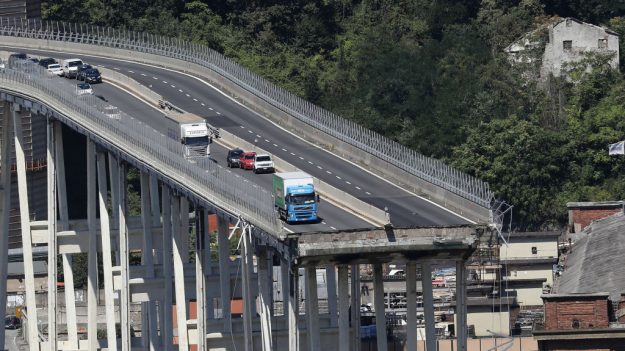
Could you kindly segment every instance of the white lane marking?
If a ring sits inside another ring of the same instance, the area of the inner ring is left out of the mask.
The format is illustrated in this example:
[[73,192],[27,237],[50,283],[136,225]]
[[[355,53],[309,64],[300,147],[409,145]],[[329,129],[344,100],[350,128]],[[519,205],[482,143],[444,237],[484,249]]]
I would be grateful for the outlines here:
[[323,168],[321,166],[317,166],[318,169],[322,170]]
[[221,113],[220,112],[216,112],[217,115],[221,115]]
[[136,73],[134,71],[130,70],[128,70],[128,73]]
[[357,190],[361,190],[361,188],[357,186],[355,187]]
[[287,152],[287,149],[282,148],[282,151]]
[[182,89],[178,89],[178,91],[182,93],[184,91]]
[[113,67],[113,69],[119,71],[120,69],[116,67]]
[[[213,111],[213,108],[209,107],[209,110]],[[242,126],[242,128],[246,128],[244,127]]]
[[304,157],[300,157],[302,156],[298,157],[302,160],[304,160]]
[[257,138],[261,138],[261,136],[257,134],[256,135]]
[[188,94],[184,94],[188,97],[190,97],[190,94],[186,93]]
[[290,154],[293,156],[297,155],[296,154],[292,152]]
[[168,82],[163,80],[162,82],[165,84],[168,84]]
[[368,195],[371,195],[371,193],[367,191],[368,192],[364,192]]
[[267,139],[265,139],[265,142],[269,143],[270,141]]
[[197,102],[198,100],[195,98],[192,99]]
[[144,73],[141,73],[142,76],[148,76]]
[[[244,129],[246,127],[244,126],[240,126],[240,128]],[[208,108],[211,109],[212,111],[212,108]]]
[[278,145],[274,143],[273,145],[274,147],[278,147]]
[[173,88],[177,87],[176,86],[172,84],[171,87]]
[[351,182],[347,181],[346,180],[346,184],[351,185]]
[[248,130],[249,133],[253,134],[253,131],[252,130]]
[[201,106],[205,106],[205,103],[201,103]]
[[326,171],[327,174],[332,174],[332,172],[330,171]]
[[331,229],[335,230],[338,229],[332,226],[330,226]]
[[341,180],[342,178],[340,176],[336,176],[337,179]]
[[328,224],[324,221],[322,221],[322,224]]
[[313,163],[314,162],[308,161],[308,163],[312,165]]
[[152,77],[154,80],[158,80],[159,78],[154,76]]

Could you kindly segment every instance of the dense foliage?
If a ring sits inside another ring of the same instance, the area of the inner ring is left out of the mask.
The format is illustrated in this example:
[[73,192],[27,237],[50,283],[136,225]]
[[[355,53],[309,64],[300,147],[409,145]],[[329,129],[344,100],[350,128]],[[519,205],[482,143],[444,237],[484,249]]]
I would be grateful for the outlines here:
[[511,67],[502,49],[524,34],[539,27],[555,16],[570,16],[625,32],[625,5],[607,0],[410,0],[290,0],[217,0],[213,1],[147,0],[44,0],[44,18],[128,28],[179,37],[206,44],[295,93],[430,156],[440,158],[489,182],[500,197],[515,205],[515,225],[522,228],[535,228],[563,224],[566,201],[622,199],[625,194],[624,160],[607,156],[607,144],[625,138],[625,84],[620,73],[607,69],[601,57],[589,57],[588,62],[596,68],[590,73],[581,65],[568,67],[571,80],[551,79],[545,87],[539,87],[525,76],[527,67]]

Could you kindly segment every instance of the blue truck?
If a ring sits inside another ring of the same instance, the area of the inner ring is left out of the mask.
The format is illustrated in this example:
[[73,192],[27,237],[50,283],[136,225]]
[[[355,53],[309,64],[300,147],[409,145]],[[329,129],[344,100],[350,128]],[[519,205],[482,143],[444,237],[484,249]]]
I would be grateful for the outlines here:
[[285,220],[288,223],[308,221],[317,221],[317,217],[318,197],[315,191],[312,175],[302,172],[287,172],[285,173],[275,173],[273,176],[273,187],[274,203],[277,209],[281,219]]

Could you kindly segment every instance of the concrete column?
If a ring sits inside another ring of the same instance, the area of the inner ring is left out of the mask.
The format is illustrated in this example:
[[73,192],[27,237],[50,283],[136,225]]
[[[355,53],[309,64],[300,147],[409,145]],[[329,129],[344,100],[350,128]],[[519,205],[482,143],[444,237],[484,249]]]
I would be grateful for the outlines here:
[[[59,121],[55,121],[55,134],[56,172],[59,224],[59,228],[64,231],[69,229],[69,221],[64,158],[62,125]],[[67,347],[71,349],[78,349],[78,342],[74,287],[72,265],[72,256],[69,254],[62,254],[64,285],[64,290],[66,311],[67,339]]]
[[173,299],[172,294],[172,282],[173,278],[172,271],[172,237],[173,223],[178,221],[172,221],[172,210],[173,204],[171,198],[171,191],[167,186],[163,185],[162,190],[163,246],[163,259],[164,289],[164,299],[162,308],[163,312],[162,314],[163,318],[161,324],[161,331],[163,338],[163,349],[167,351],[173,350],[173,344],[172,303]]
[[50,350],[57,350],[57,258],[58,248],[56,238],[57,213],[56,182],[56,174],[55,131],[54,133],[55,126],[54,121],[48,118],[47,125],[47,186],[48,194],[47,205],[48,209],[47,213],[48,223],[48,342]]
[[282,299],[282,310],[283,317],[288,324],[288,315],[289,293],[289,263],[284,259],[280,259],[280,266],[281,269],[280,274],[280,281],[281,291],[280,291]]
[[189,203],[187,197],[181,197],[180,200],[181,227],[180,244],[180,253],[183,264],[189,263],[189,208]]
[[181,218],[186,221],[188,226],[188,213],[180,213],[181,198],[175,195],[171,205],[172,217],[173,239],[173,255],[174,277],[176,300],[176,305],[177,325],[179,350],[189,351],[187,327],[186,298],[184,280],[184,269],[182,256],[182,251],[187,250],[182,246],[181,233],[182,223]]
[[336,276],[336,272],[334,264],[327,264],[326,267],[327,300],[330,319],[330,326],[335,328],[338,324],[337,309],[337,299]]
[[[11,131],[12,127],[11,125],[12,117],[9,112],[9,104],[4,101],[2,115],[2,144],[0,148],[0,233],[4,233],[0,237],[0,312],[2,316],[6,315],[7,284],[8,270],[8,242],[9,222],[11,191]],[[0,345],[5,345],[5,329],[0,327]]]
[[[147,172],[142,171],[140,176],[141,194],[141,208],[143,232],[142,264],[145,268],[145,278],[154,278],[154,260],[152,236],[152,226],[154,221],[154,217],[152,211],[154,204],[151,198],[152,189],[151,185],[150,176]],[[156,350],[158,345],[157,336],[157,322],[156,301],[142,302],[142,336],[144,349]]]
[[461,260],[456,262],[456,319],[455,317],[456,324],[457,346],[459,351],[467,351],[467,317],[466,294],[466,273],[464,261]]
[[115,159],[115,164],[118,171],[115,176],[118,178],[117,185],[118,195],[115,199],[119,202],[117,203],[119,220],[119,250],[121,277],[120,307],[121,313],[121,347],[122,351],[131,351],[130,321],[129,306],[130,302],[129,279],[129,255],[128,230],[126,222],[127,212],[127,199],[126,195],[127,185],[127,173],[126,166],[120,163],[119,159]]
[[94,350],[98,348],[97,333],[97,306],[98,300],[97,296],[98,288],[97,251],[97,229],[96,206],[96,147],[93,141],[87,137],[87,214],[89,233],[88,270],[88,285],[87,289],[88,305],[88,341],[89,349]]
[[37,315],[35,294],[33,261],[32,254],[32,239],[31,234],[26,171],[26,163],[23,145],[22,120],[20,117],[18,105],[13,104],[11,113],[13,121],[15,150],[19,197],[21,230],[22,240],[26,295],[26,301],[28,320],[28,338],[30,350],[39,350],[39,345],[37,321],[38,321]]
[[385,313],[384,292],[384,288],[382,264],[378,263],[373,264],[374,276],[374,302],[376,322],[377,350],[382,351],[386,351],[388,346],[387,342]]
[[224,322],[223,329],[224,333],[229,333],[231,330],[231,306],[230,267],[230,258],[229,260],[230,244],[228,238],[229,233],[228,222],[222,217],[218,216],[218,239],[219,261],[219,267],[220,289],[222,314],[223,322]]
[[272,342],[271,306],[272,296],[270,282],[269,261],[266,257],[271,257],[271,252],[266,249],[261,251],[257,261],[258,263],[258,275],[257,273],[260,295],[259,302],[260,306],[261,334],[263,351],[270,351],[273,349]]
[[308,349],[310,351],[320,351],[320,346],[319,340],[320,334],[319,325],[318,304],[317,283],[316,268],[313,264],[306,267],[306,313],[307,327]]
[[289,351],[299,351],[299,268],[290,262],[288,264],[289,269],[288,300],[288,305],[289,347]]
[[433,302],[433,298],[432,281],[431,277],[432,273],[431,262],[425,260],[422,264],[422,283],[423,295],[424,315],[426,338],[426,351],[436,351],[437,340],[435,330],[435,322]]
[[197,346],[198,350],[204,350],[206,342],[206,278],[204,269],[205,261],[204,253],[205,247],[209,245],[207,241],[207,222],[206,224],[207,215],[205,210],[196,208],[196,214],[195,218],[196,224],[196,244],[195,257],[196,281],[197,321],[197,329],[198,335]]
[[105,305],[105,309],[107,332],[107,344],[108,350],[115,351],[117,349],[115,323],[114,294],[112,270],[110,222],[107,206],[108,202],[107,175],[106,170],[106,155],[103,153],[97,153],[97,159],[99,212],[100,216],[100,228],[102,244],[103,273],[104,279]]
[[338,265],[338,298],[339,312],[338,316],[339,336],[339,351],[350,351],[349,315],[349,291],[348,268],[346,265]]
[[416,264],[413,260],[406,264],[406,276],[407,310],[407,342],[406,346],[408,351],[417,351],[417,321],[416,314],[417,310],[416,301],[416,277],[417,273],[416,268]]
[[360,307],[361,303],[360,286],[360,277],[359,264],[351,265],[351,309],[352,343],[352,351],[360,351]]
[[251,232],[251,228],[248,226],[244,226],[242,233],[242,258],[241,256],[242,274],[243,309],[244,344],[244,351],[253,351],[253,336],[252,325],[253,307],[255,303],[251,289],[251,283],[253,271],[253,251],[254,249],[250,240]]

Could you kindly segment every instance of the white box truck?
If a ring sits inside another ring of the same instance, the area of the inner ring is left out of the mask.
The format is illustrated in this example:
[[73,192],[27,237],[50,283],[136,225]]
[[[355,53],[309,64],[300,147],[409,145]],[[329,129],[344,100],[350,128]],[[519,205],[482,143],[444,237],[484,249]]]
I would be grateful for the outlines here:
[[62,73],[64,77],[69,78],[74,78],[76,77],[78,72],[78,68],[83,64],[82,60],[77,58],[73,58],[71,59],[66,59],[62,61]]
[[206,157],[210,156],[210,145],[213,139],[219,137],[219,133],[217,129],[208,125],[205,119],[197,115],[190,113],[173,113],[165,115],[168,122],[167,135],[171,138],[180,141],[184,146],[184,158],[201,157]]

